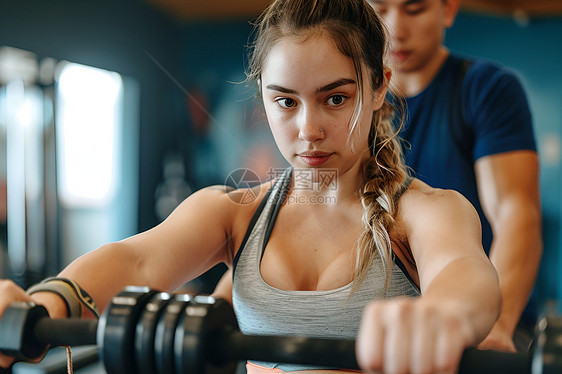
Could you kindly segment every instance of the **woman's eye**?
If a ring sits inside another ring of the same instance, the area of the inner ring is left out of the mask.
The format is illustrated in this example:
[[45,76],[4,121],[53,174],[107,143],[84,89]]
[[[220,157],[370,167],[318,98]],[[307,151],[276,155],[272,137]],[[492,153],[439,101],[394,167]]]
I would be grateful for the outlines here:
[[294,99],[288,98],[277,99],[276,101],[281,107],[286,108],[292,108],[296,106],[296,102]]
[[346,97],[342,95],[333,95],[335,96],[331,96],[328,100],[328,104],[331,106],[338,106],[343,104],[346,99]]

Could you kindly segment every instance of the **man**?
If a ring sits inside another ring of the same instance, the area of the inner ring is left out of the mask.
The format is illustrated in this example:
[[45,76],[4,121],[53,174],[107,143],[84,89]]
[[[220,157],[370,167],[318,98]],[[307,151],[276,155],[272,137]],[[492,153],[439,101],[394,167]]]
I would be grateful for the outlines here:
[[[527,350],[536,312],[531,305],[520,318],[532,292],[542,254],[541,215],[538,180],[538,162],[528,105],[522,88],[513,75],[504,69],[482,61],[473,61],[469,66],[456,56],[451,55],[443,44],[445,30],[453,25],[461,0],[369,0],[370,4],[387,23],[391,45],[391,64],[395,91],[403,94],[406,104],[406,121],[400,135],[410,146],[405,151],[407,164],[414,170],[416,177],[435,187],[454,189],[462,193],[473,203],[481,218],[483,229],[483,245],[498,273],[503,299],[502,311],[495,325],[480,347],[511,351],[520,350]],[[529,333],[525,335],[525,324]]]

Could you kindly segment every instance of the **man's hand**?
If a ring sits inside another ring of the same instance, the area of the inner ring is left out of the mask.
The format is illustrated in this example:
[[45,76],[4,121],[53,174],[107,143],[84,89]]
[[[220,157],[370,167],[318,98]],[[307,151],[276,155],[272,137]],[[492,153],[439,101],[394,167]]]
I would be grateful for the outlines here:
[[516,348],[512,337],[514,333],[503,327],[502,327],[500,323],[496,322],[492,329],[486,337],[478,346],[479,349],[486,350],[495,350],[509,352],[516,352]]

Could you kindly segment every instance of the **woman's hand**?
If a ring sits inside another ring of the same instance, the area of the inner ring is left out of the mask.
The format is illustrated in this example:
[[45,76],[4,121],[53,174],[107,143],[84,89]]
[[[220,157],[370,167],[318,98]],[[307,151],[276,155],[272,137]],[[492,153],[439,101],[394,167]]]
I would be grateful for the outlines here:
[[[18,286],[13,282],[8,280],[0,280],[0,319],[5,309],[12,303],[20,301],[25,302],[33,301],[25,292],[25,291]],[[13,363],[14,359],[10,357],[0,354],[0,367],[5,368],[9,367]],[[0,335],[5,332],[0,331]]]
[[367,372],[388,373],[396,374],[401,373],[456,373],[464,349],[474,341],[470,322],[465,313],[461,313],[453,304],[445,304],[425,300],[421,297],[416,299],[410,298],[401,298],[371,303],[365,309],[357,341],[357,359],[360,367]]
[[[67,318],[67,308],[65,303],[61,297],[51,292],[38,292],[33,294],[32,298],[21,288],[13,282],[9,280],[0,280],[0,320],[6,308],[13,302],[33,302],[44,306],[47,310],[51,318]],[[0,354],[0,368],[6,368],[13,364],[14,359],[5,355]],[[38,362],[43,358],[40,357],[32,362]],[[5,333],[0,330],[0,334]]]

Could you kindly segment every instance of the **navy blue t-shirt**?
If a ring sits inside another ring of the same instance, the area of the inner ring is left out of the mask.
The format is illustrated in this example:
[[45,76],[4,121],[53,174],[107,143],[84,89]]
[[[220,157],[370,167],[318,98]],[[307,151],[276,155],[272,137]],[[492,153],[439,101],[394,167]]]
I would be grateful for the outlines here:
[[[492,239],[492,230],[482,210],[478,195],[474,167],[474,162],[484,156],[516,150],[536,150],[530,112],[525,94],[515,75],[504,68],[482,61],[474,61],[464,75],[464,81],[457,80],[463,59],[450,55],[433,81],[418,95],[406,99],[406,119],[400,136],[405,140],[404,151],[407,165],[411,167],[416,177],[433,187],[456,190],[465,196],[475,207],[482,223],[483,247],[488,255]],[[462,105],[463,124],[455,107]],[[455,91],[455,81],[461,81],[462,89]]]

